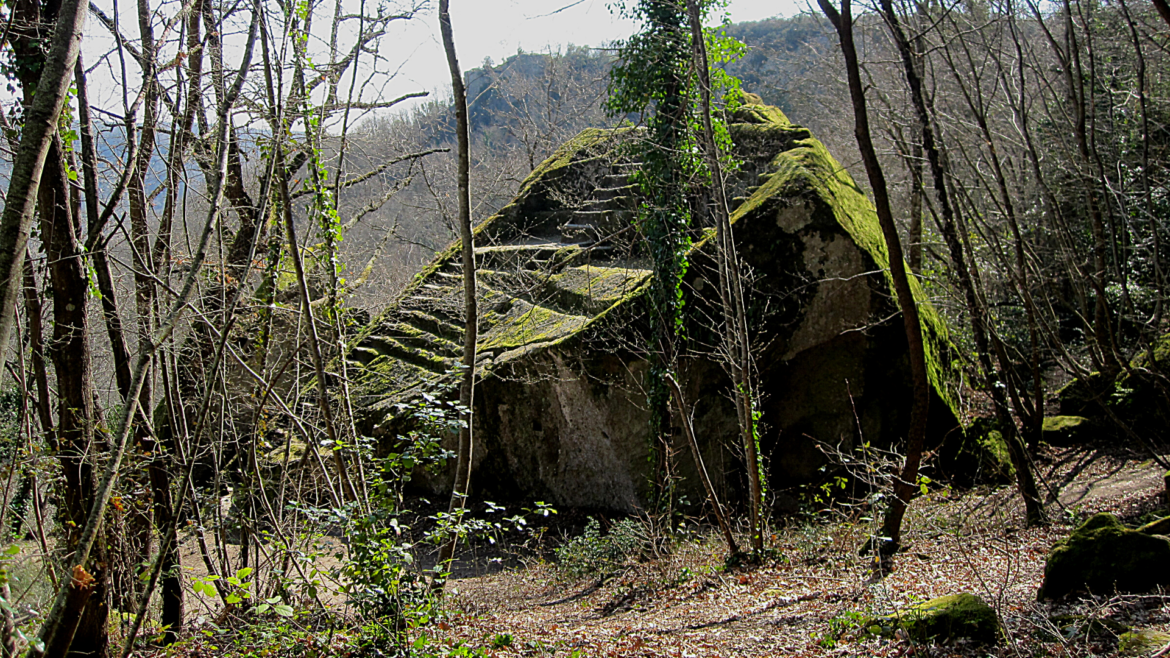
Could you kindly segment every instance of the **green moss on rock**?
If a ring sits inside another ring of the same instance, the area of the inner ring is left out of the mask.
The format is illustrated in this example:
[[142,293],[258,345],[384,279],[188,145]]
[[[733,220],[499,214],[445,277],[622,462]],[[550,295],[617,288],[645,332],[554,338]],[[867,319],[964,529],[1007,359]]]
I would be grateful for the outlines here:
[[947,437],[939,451],[939,464],[942,471],[952,482],[965,486],[980,483],[1007,483],[1013,480],[1015,471],[1004,439],[993,419],[978,418],[962,431],[953,432]]
[[1115,591],[1134,593],[1146,592],[1156,587],[1170,585],[1170,539],[1147,534],[1125,527],[1113,514],[1101,513],[1089,518],[1068,537],[1055,545],[1047,558],[1043,583],[1038,594],[1039,600],[1060,598],[1072,594],[1086,591],[1099,594],[1106,594]]
[[1137,530],[1143,534],[1156,535],[1163,535],[1170,536],[1170,515],[1141,526]]
[[[1154,437],[1162,435],[1170,424],[1170,399],[1165,392],[1167,377],[1170,373],[1170,333],[1154,341],[1151,349],[1140,351],[1120,373],[1113,377],[1097,372],[1073,381],[1058,392],[1061,413],[1065,415],[1077,415],[1089,418],[1095,426],[1095,433],[1106,439],[1118,439],[1131,440],[1135,437]],[[1125,426],[1118,425],[1119,419]]]
[[996,644],[1000,633],[1000,624],[994,609],[979,597],[968,592],[940,597],[905,608],[895,614],[877,620],[881,629],[902,628],[915,642],[946,644],[962,639],[985,645]]
[[1051,445],[1063,447],[1081,444],[1091,439],[1091,423],[1088,418],[1081,416],[1069,415],[1047,417],[1043,419],[1042,432],[1042,439]]
[[1119,638],[1119,644],[1118,648],[1119,654],[1126,656],[1144,656],[1156,653],[1170,644],[1170,634],[1152,629],[1140,629],[1122,634]]

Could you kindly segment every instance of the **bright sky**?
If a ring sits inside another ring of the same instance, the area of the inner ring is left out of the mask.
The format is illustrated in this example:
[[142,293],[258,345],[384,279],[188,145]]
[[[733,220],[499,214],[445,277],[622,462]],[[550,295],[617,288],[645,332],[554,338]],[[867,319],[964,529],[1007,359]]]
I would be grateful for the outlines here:
[[[634,23],[621,19],[606,7],[612,0],[450,0],[450,8],[455,39],[460,62],[464,71],[480,67],[488,56],[498,63],[522,49],[528,52],[540,52],[569,45],[596,46],[629,36],[636,28]],[[450,89],[449,75],[438,31],[437,10],[433,9],[426,16],[408,23],[399,23],[382,45],[382,55],[393,61],[405,61],[398,77],[386,88],[393,95],[424,90],[440,96]],[[803,0],[731,0],[728,10],[732,22],[755,21],[776,16],[792,16],[804,9],[807,3]]]
[[[489,56],[497,64],[521,49],[528,52],[554,51],[570,45],[597,47],[632,34],[637,26],[608,10],[612,0],[449,0],[460,63],[464,71],[480,67]],[[449,93],[450,79],[438,31],[437,0],[430,0],[430,10],[410,21],[393,21],[380,46],[380,71],[395,73],[391,78],[376,74],[372,93],[385,100],[424,90],[439,98]],[[125,91],[121,82],[121,60],[114,55],[115,43],[110,32],[91,16],[87,20],[83,52],[87,67],[94,68],[90,76],[91,104],[119,113],[124,98],[133,99],[138,85],[136,68],[131,62]],[[807,7],[808,0],[731,0],[727,12],[733,22],[755,21],[779,15],[792,16]],[[114,0],[94,0],[96,4],[121,25],[123,32],[134,42],[137,35],[136,14],[137,3]],[[239,42],[247,27],[247,12],[242,12],[231,34],[226,34],[225,59],[234,67],[242,51]],[[158,26],[171,20],[183,0],[160,0],[150,3]],[[361,2],[370,12],[382,1],[393,11],[397,0],[342,0],[347,12],[357,12]],[[175,32],[170,32],[171,43],[159,58],[165,62],[176,56]],[[361,77],[365,79],[371,63],[363,59]],[[322,3],[325,10],[332,6],[332,0]],[[353,31],[352,21],[347,29]]]

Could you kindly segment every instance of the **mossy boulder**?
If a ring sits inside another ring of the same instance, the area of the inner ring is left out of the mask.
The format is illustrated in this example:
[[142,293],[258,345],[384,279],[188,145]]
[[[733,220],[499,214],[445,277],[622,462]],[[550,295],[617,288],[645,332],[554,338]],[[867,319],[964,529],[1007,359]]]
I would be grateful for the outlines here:
[[1093,436],[1092,427],[1092,422],[1086,417],[1074,415],[1044,417],[1042,428],[1042,440],[1053,446],[1064,447],[1082,444],[1091,440]]
[[1094,372],[1086,376],[1073,380],[1057,391],[1056,395],[1059,401],[1059,414],[1063,416],[1098,416],[1104,414],[1104,406],[1112,391],[1114,382],[1101,373]]
[[938,465],[942,475],[954,484],[965,486],[976,484],[1000,484],[1012,481],[1015,473],[1005,441],[994,420],[987,418],[977,418],[968,426],[960,431],[955,431],[947,436],[938,452]]
[[1000,633],[1000,624],[994,609],[978,596],[970,593],[961,593],[937,598],[905,608],[894,614],[876,620],[870,627],[878,626],[884,635],[900,627],[916,642],[942,644],[951,644],[958,640],[965,640],[979,644],[996,644]]
[[1043,583],[1038,594],[1039,600],[1056,599],[1072,594],[1084,592],[1106,594],[1114,591],[1136,593],[1149,591],[1157,587],[1170,585],[1170,539],[1126,527],[1113,514],[1101,513],[1089,518],[1068,537],[1055,545],[1047,558]]
[[1170,644],[1170,634],[1152,629],[1139,629],[1121,634],[1119,638],[1118,651],[1120,655],[1129,656],[1145,656],[1154,654]]
[[[587,130],[565,144],[522,183],[515,199],[475,229],[480,314],[476,366],[474,479],[477,493],[497,499],[544,499],[556,504],[628,511],[648,506],[653,482],[648,391],[650,323],[648,291],[655,279],[649,251],[636,228],[642,191],[633,182],[641,130]],[[738,167],[728,181],[734,244],[753,281],[746,309],[759,374],[761,451],[770,457],[771,478],[787,487],[820,479],[827,458],[817,447],[828,443],[848,452],[863,443],[896,450],[909,428],[910,380],[906,341],[889,278],[889,257],[872,204],[849,174],[806,129],[790,122],[779,109],[750,102],[730,114],[728,129]],[[395,299],[349,341],[350,387],[359,431],[390,446],[412,428],[401,410],[426,397],[454,396],[464,326],[461,246],[456,242],[436,256]],[[733,386],[718,353],[722,333],[714,223],[708,212],[697,212],[683,285],[685,340],[680,346],[678,373],[714,484],[731,499],[739,497],[744,467],[737,452],[737,415],[727,394]],[[945,323],[916,279],[912,288],[922,321],[931,388],[927,446],[932,449],[957,425],[957,371]],[[447,469],[417,476],[413,483],[433,495],[451,491],[453,461]],[[681,492],[698,501],[704,497],[689,456],[678,462]],[[708,200],[694,198],[694,208],[707,208]]]
[[1143,349],[1131,360],[1126,368],[1112,376],[1097,372],[1073,381],[1058,392],[1061,415],[1082,416],[1088,419],[1093,427],[1089,438],[1133,440],[1137,437],[1155,443],[1165,442],[1170,421],[1170,333],[1153,342],[1152,349]]

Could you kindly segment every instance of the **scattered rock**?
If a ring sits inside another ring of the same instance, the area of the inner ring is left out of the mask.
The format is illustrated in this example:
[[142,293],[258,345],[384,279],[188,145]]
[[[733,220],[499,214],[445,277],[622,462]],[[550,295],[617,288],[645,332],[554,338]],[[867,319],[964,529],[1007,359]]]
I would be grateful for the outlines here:
[[1154,440],[1164,435],[1166,426],[1170,423],[1170,363],[1170,333],[1153,342],[1153,350],[1143,350],[1129,362],[1128,366],[1112,376],[1097,372],[1072,382],[1059,391],[1060,413],[1066,416],[1080,416],[1089,419],[1093,426],[1092,437],[1081,436],[1077,439],[1102,437],[1107,439]]
[[1170,634],[1150,629],[1138,629],[1121,635],[1119,639],[1119,654],[1129,656],[1147,656],[1158,652],[1170,644]]
[[1170,539],[1127,528],[1112,514],[1101,513],[1091,517],[1075,530],[1070,537],[1057,543],[1047,558],[1044,580],[1038,595],[1039,600],[1054,599],[1085,590],[1096,593],[1108,593],[1114,590],[1133,593],[1148,591],[1158,586],[1170,585]]
[[961,639],[981,644],[996,644],[1000,631],[1000,625],[994,609],[979,597],[968,592],[938,598],[906,608],[893,615],[879,619],[869,626],[872,633],[875,626],[886,633],[888,628],[901,628],[913,641],[949,644]]
[[1054,446],[1065,447],[1084,443],[1091,439],[1091,423],[1087,417],[1073,415],[1064,415],[1044,418],[1042,429],[1042,440]]

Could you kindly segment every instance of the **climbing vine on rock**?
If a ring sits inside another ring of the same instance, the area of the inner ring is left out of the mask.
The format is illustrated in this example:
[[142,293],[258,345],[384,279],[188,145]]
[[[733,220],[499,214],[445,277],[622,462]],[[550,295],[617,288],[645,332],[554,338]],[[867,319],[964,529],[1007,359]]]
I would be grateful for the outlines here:
[[[636,222],[655,273],[649,294],[652,332],[650,343],[650,370],[646,384],[651,416],[651,460],[656,462],[656,494],[662,507],[668,507],[670,490],[665,447],[669,441],[669,407],[671,395],[665,376],[674,371],[680,344],[684,339],[684,293],[682,284],[688,268],[688,254],[692,246],[691,192],[711,178],[700,153],[698,138],[700,126],[697,80],[692,62],[692,48],[686,2],[678,0],[640,0],[610,5],[622,15],[642,23],[641,31],[619,45],[620,59],[611,72],[606,109],[612,116],[644,115],[647,136],[634,147],[641,165],[633,178],[642,198]],[[742,43],[709,31],[706,36],[714,65],[737,58],[743,51]],[[720,69],[713,76],[729,99],[738,97],[738,82]],[[718,120],[717,139],[728,147],[731,142],[724,123]],[[727,5],[724,0],[704,3],[704,14]]]

